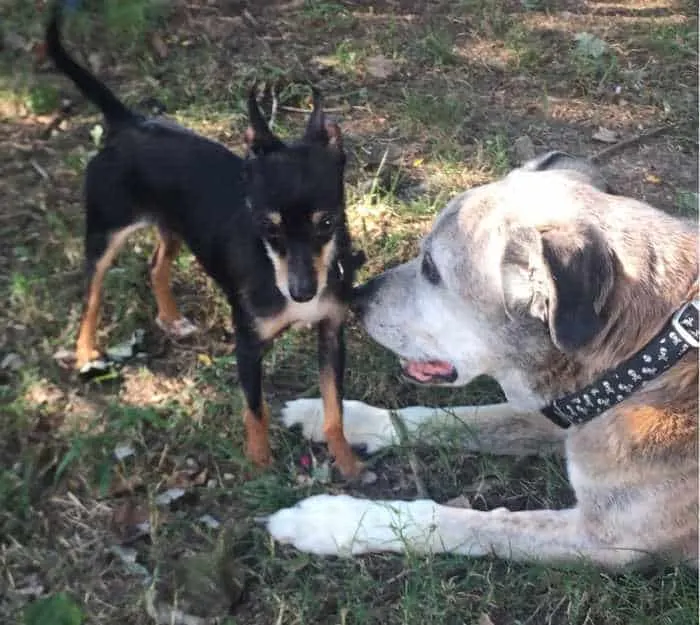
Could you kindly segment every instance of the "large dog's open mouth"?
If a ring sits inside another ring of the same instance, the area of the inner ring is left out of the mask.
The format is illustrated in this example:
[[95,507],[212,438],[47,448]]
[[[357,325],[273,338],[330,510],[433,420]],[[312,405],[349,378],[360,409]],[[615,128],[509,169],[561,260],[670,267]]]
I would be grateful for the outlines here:
[[401,359],[401,363],[403,375],[412,381],[421,384],[432,384],[451,383],[455,381],[458,376],[457,369],[450,363],[446,361],[436,360],[417,361]]

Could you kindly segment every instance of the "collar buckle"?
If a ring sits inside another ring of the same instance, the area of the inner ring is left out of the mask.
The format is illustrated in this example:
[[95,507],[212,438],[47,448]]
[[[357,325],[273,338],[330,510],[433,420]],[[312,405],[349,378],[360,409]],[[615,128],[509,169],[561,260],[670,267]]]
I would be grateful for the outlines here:
[[[691,348],[698,349],[700,346],[700,341],[698,337],[698,320],[700,316],[700,299],[695,299],[688,302],[675,312],[671,320],[671,325],[676,332]],[[684,321],[692,328],[694,327],[695,333],[693,334],[684,323]],[[691,312],[694,307],[694,314]],[[690,311],[691,316],[687,315]]]

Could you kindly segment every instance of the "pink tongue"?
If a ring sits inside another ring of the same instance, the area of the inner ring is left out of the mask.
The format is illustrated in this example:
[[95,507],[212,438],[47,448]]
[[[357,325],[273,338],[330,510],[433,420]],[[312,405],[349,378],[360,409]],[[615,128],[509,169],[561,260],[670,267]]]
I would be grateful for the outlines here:
[[407,373],[416,379],[422,381],[428,381],[437,376],[449,376],[453,370],[452,365],[447,362],[434,360],[432,361],[407,361],[405,368]]

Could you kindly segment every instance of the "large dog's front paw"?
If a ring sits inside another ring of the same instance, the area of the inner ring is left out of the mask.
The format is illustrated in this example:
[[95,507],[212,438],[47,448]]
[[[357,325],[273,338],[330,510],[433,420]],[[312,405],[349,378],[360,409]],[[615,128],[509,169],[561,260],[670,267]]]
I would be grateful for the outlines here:
[[316,495],[300,501],[296,506],[278,511],[267,518],[266,523],[268,531],[274,539],[284,544],[289,544],[302,551],[319,555],[349,556],[378,551],[402,551],[405,545],[402,539],[402,526],[406,520],[410,519],[409,508],[418,502],[383,502],[361,499],[345,495]]
[[[346,400],[343,404],[343,414],[344,434],[346,439],[351,446],[364,448],[367,453],[374,453],[380,450],[398,443],[398,437],[394,427],[388,410],[371,406],[360,401]],[[325,442],[323,427],[324,417],[322,399],[299,399],[287,402],[282,411],[281,419],[286,427],[301,426],[304,437],[315,442]]]

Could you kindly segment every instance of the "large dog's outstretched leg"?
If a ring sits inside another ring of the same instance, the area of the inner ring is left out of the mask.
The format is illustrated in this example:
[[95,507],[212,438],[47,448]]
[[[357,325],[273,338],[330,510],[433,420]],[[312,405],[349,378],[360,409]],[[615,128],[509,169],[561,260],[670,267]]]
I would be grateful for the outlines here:
[[[419,437],[421,441],[440,440],[440,433],[448,430],[452,433],[460,433],[466,451],[478,451],[500,455],[536,455],[562,452],[565,431],[553,424],[540,414],[519,411],[507,403],[480,406],[462,406],[446,408],[436,408],[417,406],[395,410],[393,414],[402,421],[409,435]],[[359,401],[343,401],[345,437],[352,446],[364,447],[368,454],[399,443],[399,436],[392,422],[390,410],[374,407]],[[323,421],[323,402],[318,399],[299,399],[287,403],[282,411],[282,421],[288,427],[300,425],[306,438],[319,442],[324,442]]]
[[344,495],[317,495],[303,500],[294,507],[281,510],[267,518],[267,528],[273,538],[303,551],[319,555],[348,556],[373,552],[453,553],[474,557],[493,555],[504,559],[562,565],[584,560],[612,569],[626,567],[646,559],[646,545],[635,544],[635,535],[605,536],[604,542],[588,532],[578,509],[511,512],[503,508],[487,512],[444,506],[428,500],[406,501],[372,501]]

